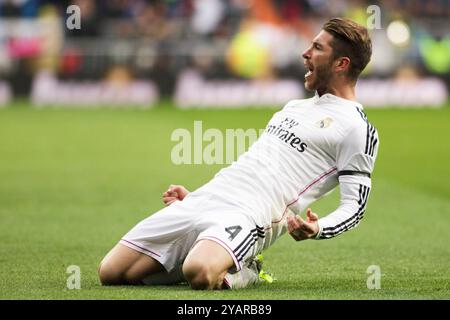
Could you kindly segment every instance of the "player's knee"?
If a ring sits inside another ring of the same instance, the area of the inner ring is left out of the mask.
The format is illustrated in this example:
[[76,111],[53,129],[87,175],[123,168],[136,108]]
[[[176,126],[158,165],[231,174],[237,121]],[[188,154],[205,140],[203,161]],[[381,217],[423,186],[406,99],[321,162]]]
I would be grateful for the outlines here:
[[197,290],[202,290],[213,289],[214,287],[214,283],[212,275],[205,270],[204,272],[203,270],[198,273],[192,276],[188,281],[192,289]]
[[124,280],[123,275],[119,270],[109,263],[101,263],[98,270],[99,278],[102,285],[116,285],[123,284]]
[[200,290],[213,289],[215,281],[214,276],[210,268],[206,264],[198,262],[191,262],[183,265],[183,273],[186,279],[189,283],[192,289],[196,290]]
[[130,285],[143,285],[143,278],[141,274],[130,271],[128,271],[124,273],[122,278],[124,283]]

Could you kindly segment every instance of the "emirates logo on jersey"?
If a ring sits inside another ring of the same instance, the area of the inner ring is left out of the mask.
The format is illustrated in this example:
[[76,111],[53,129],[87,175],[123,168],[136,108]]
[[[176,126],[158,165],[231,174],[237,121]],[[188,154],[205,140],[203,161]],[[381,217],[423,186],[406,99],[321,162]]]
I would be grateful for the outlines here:
[[307,144],[300,138],[295,135],[295,133],[289,130],[300,124],[294,120],[289,118],[285,118],[281,123],[277,125],[270,124],[266,128],[265,132],[271,135],[276,136],[284,142],[288,144],[299,152],[303,152],[307,149]]
[[333,121],[333,119],[328,117],[324,119],[317,122],[316,125],[317,127],[322,128],[326,128],[330,126]]

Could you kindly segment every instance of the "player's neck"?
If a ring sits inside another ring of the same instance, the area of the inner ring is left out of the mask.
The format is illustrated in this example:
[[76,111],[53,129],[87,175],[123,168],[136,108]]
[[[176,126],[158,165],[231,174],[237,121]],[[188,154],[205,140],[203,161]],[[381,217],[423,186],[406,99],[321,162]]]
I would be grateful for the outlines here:
[[328,93],[341,98],[352,101],[357,101],[356,98],[355,91],[355,87],[356,86],[347,84],[345,85],[341,85],[329,86],[328,88],[318,89],[317,92],[319,96],[321,96]]

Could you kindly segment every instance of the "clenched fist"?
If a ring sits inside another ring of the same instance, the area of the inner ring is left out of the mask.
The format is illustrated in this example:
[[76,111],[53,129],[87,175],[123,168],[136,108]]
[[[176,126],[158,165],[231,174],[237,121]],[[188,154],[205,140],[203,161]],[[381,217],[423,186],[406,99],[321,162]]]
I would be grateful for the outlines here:
[[167,191],[163,193],[163,201],[167,207],[173,203],[173,202],[178,201],[182,201],[189,193],[189,192],[184,186],[180,185],[170,185]]

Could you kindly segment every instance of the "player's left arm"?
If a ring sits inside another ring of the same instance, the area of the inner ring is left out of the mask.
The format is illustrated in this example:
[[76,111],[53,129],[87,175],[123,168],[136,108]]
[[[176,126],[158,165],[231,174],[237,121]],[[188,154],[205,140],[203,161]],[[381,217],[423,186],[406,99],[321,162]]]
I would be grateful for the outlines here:
[[337,158],[338,176],[340,188],[340,204],[338,208],[326,216],[319,219],[317,215],[308,208],[306,221],[296,216],[288,218],[288,231],[295,240],[316,239],[327,239],[332,238],[356,227],[363,218],[371,189],[371,176],[378,150],[378,135],[374,127],[368,124],[367,128],[363,127],[357,127],[350,131],[337,148]]

